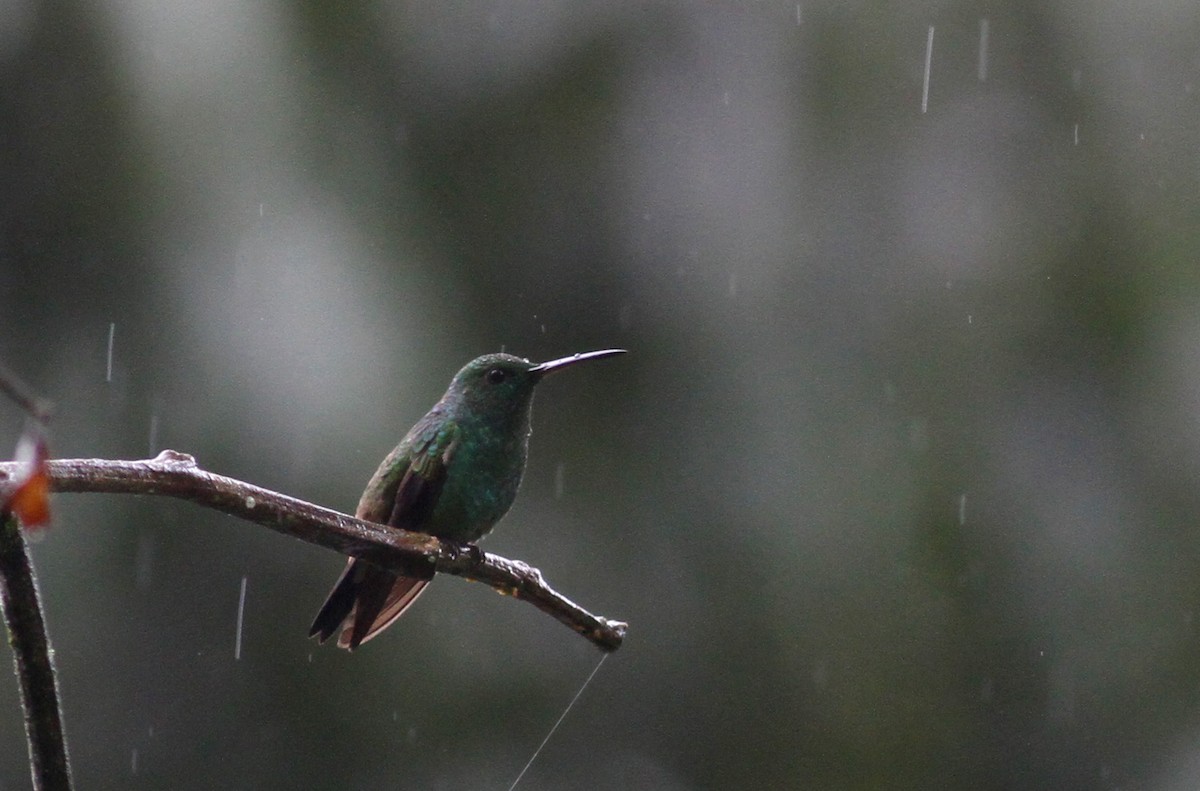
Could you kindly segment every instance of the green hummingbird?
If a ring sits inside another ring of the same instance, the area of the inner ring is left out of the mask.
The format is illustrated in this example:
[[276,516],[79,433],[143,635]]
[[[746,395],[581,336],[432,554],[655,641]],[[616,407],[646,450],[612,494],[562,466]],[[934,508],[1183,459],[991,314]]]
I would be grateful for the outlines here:
[[[624,353],[618,348],[577,354],[538,364],[510,354],[488,354],[472,360],[455,375],[446,393],[382,462],[362,493],[355,514],[358,518],[469,545],[488,533],[509,509],[515,499],[526,464],[534,388],[544,376],[574,364]],[[399,575],[360,559],[351,558],[314,620],[309,634],[322,643],[339,630],[338,646],[352,650],[383,631],[409,608],[430,581]]]

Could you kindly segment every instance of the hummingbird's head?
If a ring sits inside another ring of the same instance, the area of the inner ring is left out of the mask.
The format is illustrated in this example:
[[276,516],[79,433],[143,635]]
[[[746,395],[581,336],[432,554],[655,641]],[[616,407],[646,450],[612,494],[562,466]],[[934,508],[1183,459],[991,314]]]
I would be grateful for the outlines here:
[[576,363],[624,353],[623,350],[610,349],[583,353],[543,363],[535,363],[513,355],[501,353],[484,355],[473,360],[461,369],[452,381],[448,394],[467,407],[476,410],[503,412],[513,409],[518,410],[528,406],[535,386],[545,375]]
[[500,353],[484,355],[472,360],[457,373],[450,386],[450,395],[454,395],[465,406],[475,409],[488,410],[527,403],[540,376],[532,372],[537,364],[513,355]]

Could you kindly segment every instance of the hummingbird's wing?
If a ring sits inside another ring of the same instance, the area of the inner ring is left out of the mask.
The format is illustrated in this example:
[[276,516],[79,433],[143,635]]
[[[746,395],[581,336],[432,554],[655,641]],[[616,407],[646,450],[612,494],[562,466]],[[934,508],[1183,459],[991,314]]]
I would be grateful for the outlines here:
[[[379,519],[386,513],[386,524],[406,530],[422,531],[436,505],[446,478],[449,463],[458,444],[459,432],[457,424],[431,412],[412,429],[400,447],[408,446],[406,453],[394,454],[385,460],[368,486],[368,492],[382,484],[381,503],[365,496],[358,510],[359,517]],[[385,629],[415,601],[430,580],[400,576],[359,559],[351,559],[313,622],[309,633],[323,642],[340,629],[338,646],[353,649]]]

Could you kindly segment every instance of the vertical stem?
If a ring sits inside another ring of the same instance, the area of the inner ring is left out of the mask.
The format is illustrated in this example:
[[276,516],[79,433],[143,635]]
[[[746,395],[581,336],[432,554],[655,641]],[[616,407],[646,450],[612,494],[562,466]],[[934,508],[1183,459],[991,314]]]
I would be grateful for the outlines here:
[[72,785],[56,679],[35,580],[24,538],[16,519],[11,513],[1,512],[0,517],[0,600],[14,656],[15,670],[20,683],[34,788],[38,791],[69,791]]

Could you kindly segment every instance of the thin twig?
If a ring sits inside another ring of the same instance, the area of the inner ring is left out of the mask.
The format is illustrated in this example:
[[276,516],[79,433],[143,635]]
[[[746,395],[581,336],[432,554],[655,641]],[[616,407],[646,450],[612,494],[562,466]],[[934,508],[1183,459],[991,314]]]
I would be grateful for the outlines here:
[[52,403],[35,395],[31,389],[14,373],[0,362],[0,390],[38,422],[44,424],[48,421],[53,411]]
[[[523,563],[487,553],[468,551],[462,546],[429,536],[374,524],[288,496],[201,469],[192,456],[167,449],[153,459],[135,461],[92,459],[52,460],[46,463],[52,487],[57,492],[97,492],[160,495],[187,500],[264,526],[314,544],[368,560],[383,567],[412,576],[431,577],[435,571],[479,580],[505,594],[523,599],[568,626],[606,652],[620,648],[628,625],[591,614],[550,588],[539,571]],[[18,464],[0,462],[0,493],[19,472]]]
[[15,669],[20,683],[34,788],[40,791],[68,791],[71,787],[71,778],[54,669],[34,578],[23,535],[14,516],[0,512],[0,598],[13,652]]
[[[40,466],[47,453],[43,431],[52,411],[51,403],[39,397],[18,377],[4,365],[0,363],[0,391],[27,412],[33,422],[27,427],[18,445],[18,459],[28,450],[29,459],[11,463],[14,472],[8,478],[16,484],[0,496],[0,604],[13,654],[15,671],[19,684],[30,758],[32,780],[35,791],[70,791],[72,783],[61,707],[52,655],[32,565],[16,512],[35,525],[49,519],[48,496],[40,487],[43,482]],[[20,505],[14,502],[13,493],[21,493]]]

